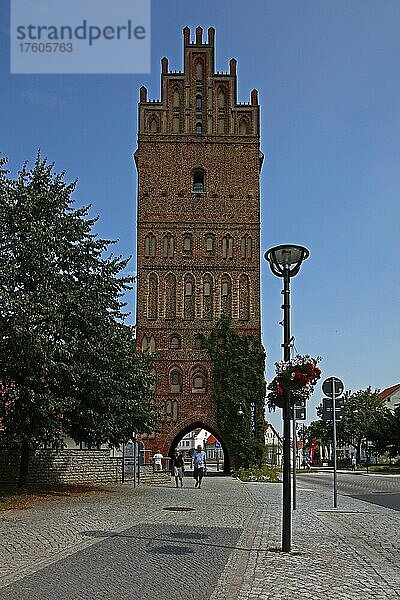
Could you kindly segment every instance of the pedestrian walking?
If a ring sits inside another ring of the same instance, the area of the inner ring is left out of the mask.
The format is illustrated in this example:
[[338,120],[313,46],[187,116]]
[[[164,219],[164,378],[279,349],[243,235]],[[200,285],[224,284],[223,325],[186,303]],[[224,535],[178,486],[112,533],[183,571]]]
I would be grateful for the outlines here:
[[203,449],[201,445],[197,445],[197,450],[194,455],[194,471],[195,487],[201,488],[201,484],[204,474],[206,470],[206,454]]
[[351,459],[351,470],[354,471],[356,470],[356,457],[353,455]]
[[162,462],[163,456],[160,451],[159,449],[154,455],[153,457],[154,465],[154,470],[157,471],[161,471],[162,469]]
[[183,487],[184,465],[184,461],[182,453],[177,449],[175,449],[174,454],[172,458],[171,465],[171,474],[175,479],[176,487],[179,488],[179,481],[181,487]]

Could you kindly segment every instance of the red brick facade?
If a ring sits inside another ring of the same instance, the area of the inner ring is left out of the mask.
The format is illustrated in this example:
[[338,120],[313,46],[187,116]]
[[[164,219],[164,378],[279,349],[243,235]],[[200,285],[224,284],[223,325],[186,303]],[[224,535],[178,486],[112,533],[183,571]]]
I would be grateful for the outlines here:
[[240,332],[260,337],[260,305],[259,244],[260,222],[259,176],[263,157],[259,145],[259,111],[257,90],[251,91],[251,103],[237,103],[236,60],[231,58],[229,73],[214,72],[214,28],[209,28],[207,44],[202,42],[203,30],[197,27],[195,43],[190,41],[190,29],[184,28],[184,72],[169,72],[167,58],[162,58],[161,101],[148,101],[145,87],[140,89],[138,146],[135,157],[138,174],[138,216],[137,349],[157,351],[156,371],[157,375],[156,397],[167,417],[156,434],[142,437],[147,448],[161,450],[165,456],[183,435],[196,427],[204,427],[220,439],[227,457],[233,458],[232,449],[227,448],[218,428],[216,407],[212,395],[212,374],[205,350],[197,347],[199,334],[208,335],[223,312],[231,314],[233,326]]

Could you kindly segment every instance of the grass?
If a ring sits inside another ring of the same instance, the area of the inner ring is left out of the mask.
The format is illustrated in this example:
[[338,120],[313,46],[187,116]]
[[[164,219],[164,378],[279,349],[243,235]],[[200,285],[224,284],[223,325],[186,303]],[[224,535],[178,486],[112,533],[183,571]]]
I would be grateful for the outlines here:
[[77,485],[39,486],[31,486],[19,489],[14,486],[10,486],[0,485],[0,511],[4,511],[14,509],[27,509],[32,508],[36,503],[60,500],[66,497],[71,497],[75,496],[82,497],[91,495],[95,493],[110,491],[102,487],[96,487],[92,485]]
[[[371,472],[385,472],[400,473],[400,465],[392,465],[386,464],[388,465],[369,465],[367,469]],[[358,465],[357,470],[366,470],[366,463],[361,463],[361,465]]]

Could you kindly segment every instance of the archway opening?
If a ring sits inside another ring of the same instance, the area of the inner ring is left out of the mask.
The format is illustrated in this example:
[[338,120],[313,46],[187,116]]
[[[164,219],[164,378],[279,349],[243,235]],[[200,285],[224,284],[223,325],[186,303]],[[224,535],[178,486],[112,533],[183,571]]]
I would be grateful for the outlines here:
[[230,473],[231,469],[231,459],[229,451],[220,433],[209,427],[206,423],[200,422],[194,422],[180,431],[172,441],[168,453],[171,458],[174,452],[177,448],[182,452],[185,463],[185,471],[191,473],[193,462],[193,455],[199,444],[206,453],[207,465],[207,470],[210,475],[214,475]]

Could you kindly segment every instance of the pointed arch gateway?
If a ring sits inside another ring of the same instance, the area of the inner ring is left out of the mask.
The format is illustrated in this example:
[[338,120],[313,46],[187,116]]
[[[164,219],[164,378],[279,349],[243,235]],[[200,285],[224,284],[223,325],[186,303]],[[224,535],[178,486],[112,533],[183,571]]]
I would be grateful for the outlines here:
[[205,421],[198,420],[196,421],[188,422],[187,424],[182,426],[180,422],[180,428],[173,432],[174,434],[168,450],[168,456],[172,457],[175,449],[179,447],[179,443],[186,434],[197,429],[204,429],[210,433],[220,442],[224,455],[224,473],[230,473],[231,469],[232,459],[229,449],[219,431],[215,427],[211,426]]

